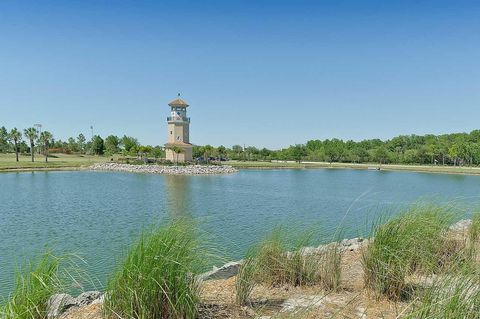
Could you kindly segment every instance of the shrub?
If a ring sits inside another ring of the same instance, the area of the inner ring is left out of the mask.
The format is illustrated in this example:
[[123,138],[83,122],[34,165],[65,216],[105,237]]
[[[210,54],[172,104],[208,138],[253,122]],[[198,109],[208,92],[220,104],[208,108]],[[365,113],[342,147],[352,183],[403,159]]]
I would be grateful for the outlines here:
[[200,269],[203,255],[201,255],[199,242],[191,223],[184,220],[179,220],[162,227],[157,227],[143,233],[138,241],[130,249],[120,267],[108,282],[108,291],[105,303],[104,310],[107,316],[144,319],[157,318],[196,318],[199,302],[199,285],[194,276]]
[[430,206],[420,206],[415,206],[384,224],[378,222],[374,224],[372,235],[374,239],[363,253],[362,258],[366,286],[372,289],[378,295],[384,295],[392,299],[399,299],[408,295],[406,277],[417,271],[428,273],[438,272],[453,260],[458,257],[455,252],[458,248],[448,239],[447,232],[452,220],[452,215],[450,209],[446,207]]

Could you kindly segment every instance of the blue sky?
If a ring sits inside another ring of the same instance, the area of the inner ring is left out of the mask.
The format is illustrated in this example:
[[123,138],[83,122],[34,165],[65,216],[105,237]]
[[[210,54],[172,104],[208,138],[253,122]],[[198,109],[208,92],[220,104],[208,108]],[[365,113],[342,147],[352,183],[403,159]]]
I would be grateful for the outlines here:
[[192,119],[190,140],[196,144],[226,145],[243,144],[276,148],[312,139],[341,138],[346,139],[389,138],[399,134],[449,133],[480,128],[480,3],[473,1],[309,1],[305,0],[211,1],[40,1],[0,0],[0,126],[24,128],[39,122],[61,140],[82,132],[88,136],[90,124],[102,137],[111,134],[137,136],[142,143],[163,144],[166,139],[166,118],[169,112],[167,104],[179,91],[190,104],[188,111]]

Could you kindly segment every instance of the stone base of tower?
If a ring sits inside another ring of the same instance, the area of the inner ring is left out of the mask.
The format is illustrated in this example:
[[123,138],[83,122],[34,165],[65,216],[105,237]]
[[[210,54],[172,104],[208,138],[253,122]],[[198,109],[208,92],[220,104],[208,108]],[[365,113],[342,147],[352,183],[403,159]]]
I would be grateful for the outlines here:
[[[175,163],[178,162],[182,163],[187,162],[191,162],[193,161],[192,152],[192,146],[190,145],[181,145],[171,144],[167,144],[165,145],[166,149],[166,160],[168,160]],[[172,151],[169,147],[170,147],[174,145],[180,147],[183,151],[179,153],[178,154]]]

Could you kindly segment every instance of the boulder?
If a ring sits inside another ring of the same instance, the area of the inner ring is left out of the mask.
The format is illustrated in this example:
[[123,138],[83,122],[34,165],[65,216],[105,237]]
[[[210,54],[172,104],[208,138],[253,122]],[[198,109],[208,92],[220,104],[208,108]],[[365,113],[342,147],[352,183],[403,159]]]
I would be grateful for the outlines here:
[[101,298],[103,294],[101,292],[97,291],[88,291],[82,293],[77,297],[75,298],[75,302],[76,306],[80,307],[88,305]]
[[242,261],[238,261],[230,262],[224,265],[219,268],[215,267],[210,271],[199,275],[199,279],[204,280],[223,279],[227,279],[237,275],[239,268],[243,261],[242,259]]
[[455,231],[462,232],[467,230],[470,226],[472,222],[470,219],[463,219],[450,226],[449,228],[451,231]]
[[71,295],[67,294],[53,294],[49,299],[47,305],[47,318],[56,318],[58,317],[64,312],[70,308],[74,306],[76,306],[76,300]]

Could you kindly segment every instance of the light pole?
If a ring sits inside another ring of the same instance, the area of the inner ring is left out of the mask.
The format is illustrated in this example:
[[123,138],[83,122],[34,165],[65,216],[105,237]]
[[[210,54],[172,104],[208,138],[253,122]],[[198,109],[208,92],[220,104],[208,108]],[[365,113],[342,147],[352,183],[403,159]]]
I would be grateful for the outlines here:
[[93,125],[90,126],[91,132],[91,138],[93,141]]

